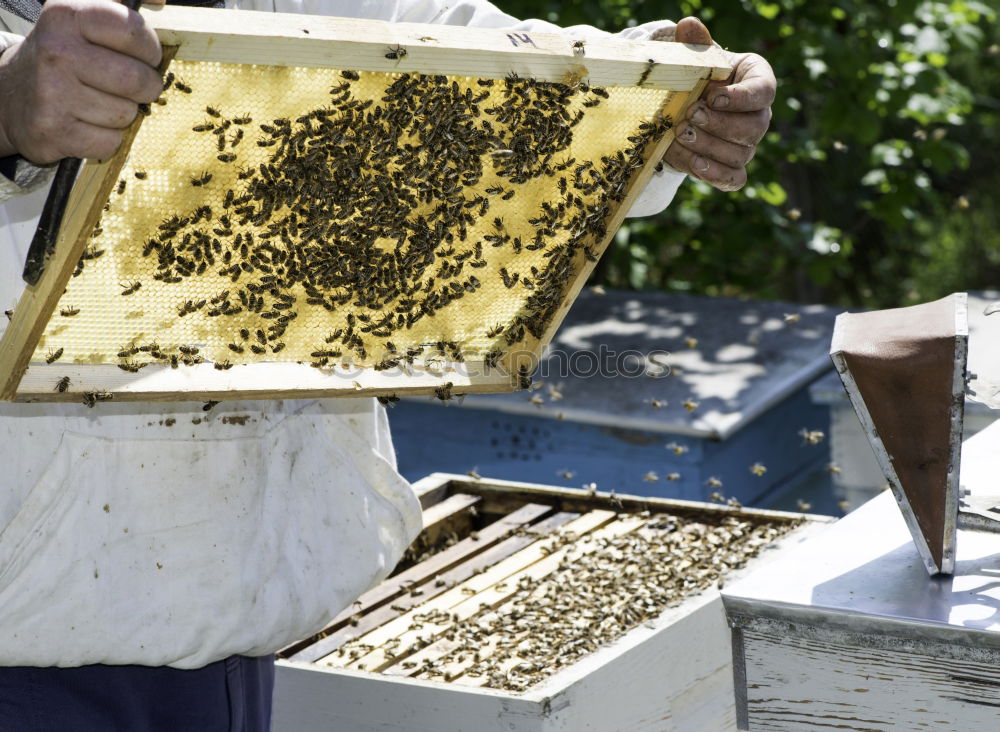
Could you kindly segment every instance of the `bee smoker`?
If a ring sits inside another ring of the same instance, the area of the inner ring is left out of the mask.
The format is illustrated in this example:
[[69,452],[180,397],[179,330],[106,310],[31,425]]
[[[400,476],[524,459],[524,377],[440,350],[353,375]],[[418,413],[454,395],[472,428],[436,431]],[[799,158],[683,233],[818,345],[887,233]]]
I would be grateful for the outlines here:
[[924,563],[930,575],[954,573],[958,528],[1000,533],[1000,497],[974,497],[963,495],[960,485],[960,461],[967,373],[968,337],[967,294],[957,293],[936,301],[909,307],[860,313],[842,313],[836,319],[830,354]]

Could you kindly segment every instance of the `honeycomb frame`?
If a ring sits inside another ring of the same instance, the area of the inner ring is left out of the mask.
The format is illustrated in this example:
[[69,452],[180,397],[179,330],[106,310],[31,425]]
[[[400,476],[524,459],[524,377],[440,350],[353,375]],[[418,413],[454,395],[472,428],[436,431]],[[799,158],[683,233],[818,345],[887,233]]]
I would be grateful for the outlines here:
[[[587,243],[572,254],[540,317],[506,323],[506,348],[460,350],[448,333],[422,333],[419,347],[366,354],[364,348],[309,362],[300,353],[292,360],[274,360],[267,344],[262,358],[233,366],[215,350],[207,359],[192,355],[190,345],[171,355],[157,353],[161,361],[138,360],[159,349],[155,333],[141,346],[136,338],[116,354],[87,354],[79,350],[62,359],[63,348],[52,335],[56,321],[77,309],[63,296],[72,280],[87,265],[107,207],[131,185],[146,183],[146,172],[129,164],[135,141],[147,116],[139,116],[118,153],[109,161],[87,161],[73,190],[57,244],[38,285],[26,289],[0,342],[1,398],[22,401],[94,401],[107,398],[155,401],[377,395],[436,394],[443,399],[457,394],[509,391],[525,387],[531,370],[654,168],[673,139],[669,122],[681,118],[709,80],[725,78],[730,72],[722,52],[715,48],[668,43],[593,39],[582,43],[556,35],[239,11],[218,11],[169,6],[141,10],[164,44],[164,72],[190,64],[236,64],[330,74],[346,84],[359,75],[383,79],[390,89],[409,79],[446,79],[442,86],[470,96],[476,84],[528,96],[516,86],[528,82],[530,94],[596,88],[606,94],[664,92],[642,123],[657,130],[633,146],[632,165],[620,180],[616,200],[603,199],[606,212]],[[468,313],[483,307],[475,292],[459,305]],[[500,223],[494,238],[508,240],[502,217],[487,217]],[[183,301],[204,306],[209,298],[195,295]],[[555,190],[558,176],[538,179]],[[601,100],[592,94],[582,106],[598,106]],[[119,284],[123,294],[135,283],[127,278]],[[113,329],[116,324],[99,321],[92,327]],[[412,357],[425,344],[429,354]],[[496,204],[507,194],[490,194]]]

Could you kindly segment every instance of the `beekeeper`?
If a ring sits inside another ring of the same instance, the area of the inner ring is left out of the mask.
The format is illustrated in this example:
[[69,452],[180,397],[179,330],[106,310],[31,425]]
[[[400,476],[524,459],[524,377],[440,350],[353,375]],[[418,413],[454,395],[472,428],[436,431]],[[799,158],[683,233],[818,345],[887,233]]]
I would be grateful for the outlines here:
[[[103,403],[91,410],[81,404],[0,404],[0,730],[264,730],[269,726],[274,651],[319,629],[392,568],[421,527],[419,503],[397,469],[385,411],[372,399],[225,402],[206,411],[202,403]],[[161,92],[159,43],[137,13],[106,0],[0,0],[0,173],[0,300],[4,310],[14,308],[23,286],[21,273],[53,163],[65,157],[107,158],[116,150],[140,103],[153,102]],[[775,84],[770,68],[758,55],[733,55],[734,75],[727,83],[714,83],[683,123],[666,159],[671,167],[656,176],[632,208],[632,215],[654,214],[668,204],[686,173],[729,191],[746,182],[745,167],[767,128]],[[540,31],[560,30],[543,21],[517,21],[483,0],[228,0],[226,7]],[[622,31],[621,37],[673,39],[674,23],[658,22]],[[679,41],[710,42],[700,22],[684,20],[677,32]],[[561,30],[579,39],[602,33],[587,26]]]

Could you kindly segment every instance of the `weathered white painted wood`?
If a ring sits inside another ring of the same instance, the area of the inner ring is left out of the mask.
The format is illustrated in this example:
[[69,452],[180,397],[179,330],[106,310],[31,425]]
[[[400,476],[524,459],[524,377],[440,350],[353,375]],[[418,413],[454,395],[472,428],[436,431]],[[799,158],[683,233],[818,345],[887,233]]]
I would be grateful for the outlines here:
[[751,623],[751,627],[742,629],[746,662],[747,700],[750,730],[794,730],[834,728],[867,732],[871,730],[993,730],[1000,727],[1000,650],[976,649],[929,641],[913,643],[890,635],[814,632],[812,628],[776,623]]

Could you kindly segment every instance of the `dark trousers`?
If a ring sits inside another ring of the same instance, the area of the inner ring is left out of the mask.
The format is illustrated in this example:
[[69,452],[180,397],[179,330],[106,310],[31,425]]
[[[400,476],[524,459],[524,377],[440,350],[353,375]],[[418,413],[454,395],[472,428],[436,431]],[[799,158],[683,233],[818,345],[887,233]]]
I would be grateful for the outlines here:
[[267,732],[270,727],[271,705],[274,682],[274,662],[271,656],[256,658],[234,656],[199,669],[185,670],[161,667],[93,665],[75,668],[0,667],[0,732]]

